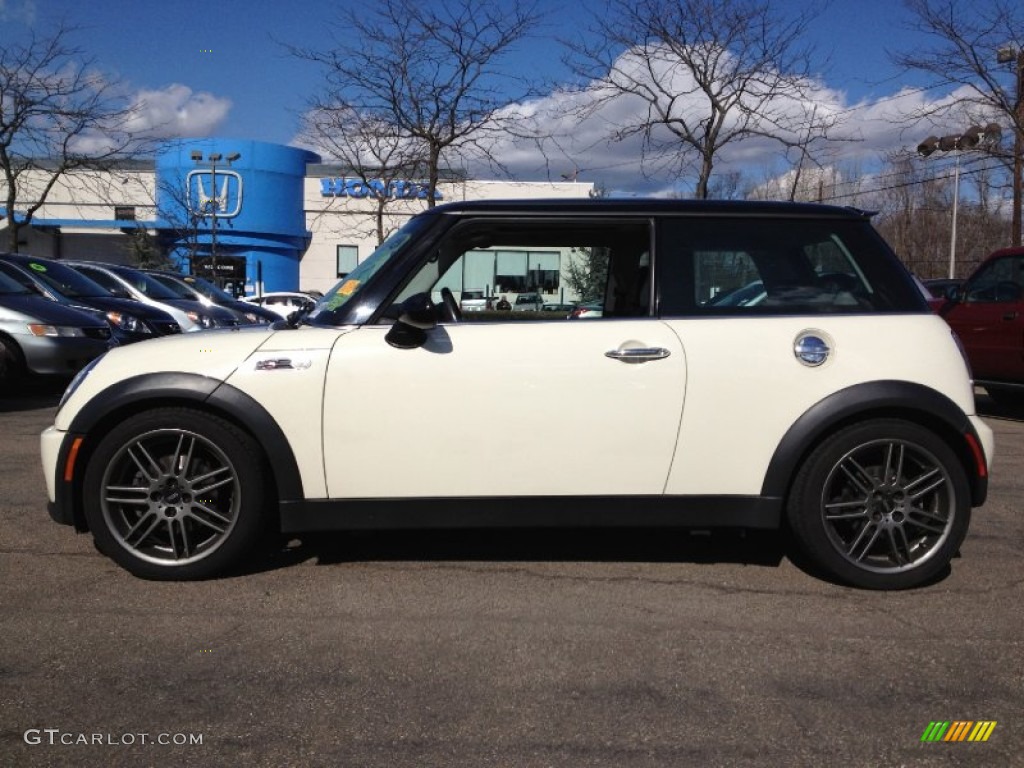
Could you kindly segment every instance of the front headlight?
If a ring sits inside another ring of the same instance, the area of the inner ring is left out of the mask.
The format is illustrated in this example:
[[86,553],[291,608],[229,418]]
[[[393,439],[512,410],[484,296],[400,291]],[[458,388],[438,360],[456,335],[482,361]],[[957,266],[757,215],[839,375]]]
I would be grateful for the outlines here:
[[85,337],[84,329],[73,327],[47,325],[45,324],[27,324],[28,329],[31,334],[38,337]]
[[210,329],[218,326],[217,321],[213,318],[200,312],[190,311],[186,313],[190,320],[204,329]]
[[120,330],[131,333],[152,334],[151,329],[146,326],[140,319],[132,315],[114,311],[110,311],[106,313],[106,317],[110,324]]

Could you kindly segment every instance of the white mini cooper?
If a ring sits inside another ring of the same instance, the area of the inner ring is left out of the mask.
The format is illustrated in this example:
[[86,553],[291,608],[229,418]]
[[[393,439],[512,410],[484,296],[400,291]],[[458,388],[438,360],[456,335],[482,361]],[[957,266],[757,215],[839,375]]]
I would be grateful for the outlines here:
[[[195,580],[231,571],[255,549],[266,531],[499,526],[787,527],[806,557],[832,578],[861,587],[891,589],[925,584],[943,574],[967,533],[971,509],[985,500],[993,433],[975,414],[969,371],[948,326],[930,310],[913,280],[860,211],[790,204],[589,200],[462,203],[442,206],[412,218],[310,310],[283,328],[235,329],[160,339],[110,351],[73,381],[41,443],[53,519],[93,532],[99,549],[140,577]],[[522,282],[539,273],[509,274],[517,264],[545,263],[544,284],[582,296],[604,295],[600,317],[581,323],[558,313],[460,312],[457,296],[468,271]],[[467,423],[493,427],[494,440],[465,440]],[[728,295],[758,282],[758,301],[729,301]],[[541,435],[574,434],[572,451]]]

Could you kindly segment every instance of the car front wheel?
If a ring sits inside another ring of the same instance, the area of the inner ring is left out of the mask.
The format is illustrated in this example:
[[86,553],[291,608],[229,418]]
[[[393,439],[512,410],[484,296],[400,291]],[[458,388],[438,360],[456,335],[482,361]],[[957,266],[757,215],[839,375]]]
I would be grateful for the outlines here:
[[968,529],[971,504],[965,471],[950,447],[934,433],[918,425],[900,420],[878,419],[848,427],[829,437],[813,451],[795,478],[787,509],[788,522],[797,544],[814,563],[847,584],[870,589],[904,589],[927,583],[945,570],[958,551]]
[[224,419],[186,408],[164,408],[138,414],[125,420],[100,441],[89,463],[84,484],[86,517],[99,549],[138,577],[163,580],[193,580],[219,575],[239,564],[258,542],[263,531],[268,494],[263,459],[253,438]]
[[0,337],[0,391],[9,388],[19,380],[24,374],[24,364],[19,350],[13,341]]

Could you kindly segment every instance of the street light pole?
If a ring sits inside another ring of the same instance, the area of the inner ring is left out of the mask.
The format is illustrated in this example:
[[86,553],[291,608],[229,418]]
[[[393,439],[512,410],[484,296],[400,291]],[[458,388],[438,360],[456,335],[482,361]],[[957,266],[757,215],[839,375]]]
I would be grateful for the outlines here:
[[[217,237],[218,216],[221,208],[221,197],[217,187],[217,164],[224,159],[228,167],[242,156],[237,152],[229,154],[226,159],[219,153],[209,153],[205,160],[201,151],[193,150],[190,158],[199,166],[206,166],[210,167],[211,183],[211,193],[209,204],[211,215],[210,234],[211,238],[210,253],[212,270],[214,282],[221,287],[220,271],[218,264]],[[228,201],[224,199],[223,204],[226,210]],[[199,214],[205,218],[202,209]]]
[[997,142],[1002,131],[997,124],[992,123],[985,127],[971,126],[963,134],[938,137],[931,135],[917,146],[917,153],[923,157],[927,157],[936,151],[949,152],[956,152],[954,183],[948,278],[955,279],[955,273],[958,211],[960,168],[960,156],[963,151],[977,148],[979,144],[988,145]]
[[954,186],[954,191],[949,259],[949,266],[948,279],[955,279],[955,264],[957,233],[958,209],[961,152],[957,150],[955,161]]
[[220,207],[220,197],[218,191],[216,179],[216,164],[221,158],[221,154],[217,153],[211,153],[208,157],[211,173],[212,200],[211,211],[211,262],[215,285],[220,286],[219,272],[217,260],[217,227],[218,211]]

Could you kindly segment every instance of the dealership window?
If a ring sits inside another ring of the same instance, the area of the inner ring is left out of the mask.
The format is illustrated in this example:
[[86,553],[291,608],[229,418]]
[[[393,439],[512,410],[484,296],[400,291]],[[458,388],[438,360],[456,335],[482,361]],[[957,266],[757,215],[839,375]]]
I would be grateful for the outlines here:
[[134,206],[114,206],[114,216],[115,220],[119,220],[132,221],[136,220],[136,210]]
[[527,250],[500,250],[495,253],[495,292],[533,292],[549,294],[557,294],[561,286],[561,267],[563,254],[561,250]]
[[337,253],[337,277],[342,278],[355,269],[358,264],[358,246],[354,245],[337,245],[336,249]]

